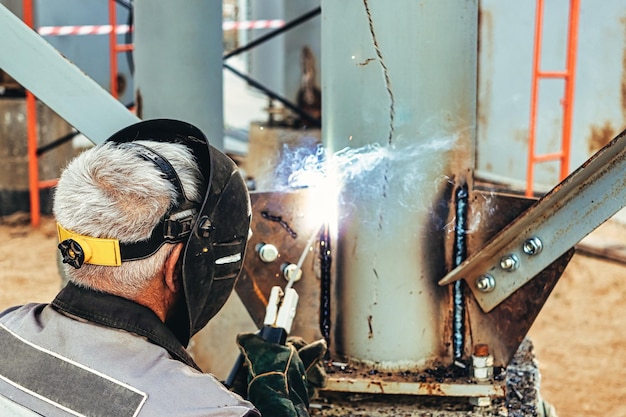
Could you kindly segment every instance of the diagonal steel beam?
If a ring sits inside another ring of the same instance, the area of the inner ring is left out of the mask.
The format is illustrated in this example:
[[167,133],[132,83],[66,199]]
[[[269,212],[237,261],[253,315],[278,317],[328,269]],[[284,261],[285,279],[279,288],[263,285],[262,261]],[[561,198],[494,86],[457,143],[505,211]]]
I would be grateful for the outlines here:
[[96,144],[103,142],[113,133],[140,120],[132,113],[98,84],[81,71],[78,67],[66,59],[53,47],[0,3],[0,68],[6,72],[64,119]]
[[505,228],[479,251],[456,268],[439,281],[439,285],[445,285],[464,278],[484,312],[490,311],[538,274],[587,235],[626,205],[626,130],[582,165],[578,169]]

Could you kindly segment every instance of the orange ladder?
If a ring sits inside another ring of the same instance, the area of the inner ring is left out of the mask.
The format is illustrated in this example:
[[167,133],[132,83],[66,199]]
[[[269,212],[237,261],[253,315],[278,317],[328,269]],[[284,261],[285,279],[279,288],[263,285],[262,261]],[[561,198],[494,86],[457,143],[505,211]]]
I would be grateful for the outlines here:
[[[40,223],[40,190],[53,187],[57,184],[58,179],[39,181],[39,167],[37,151],[38,147],[37,116],[37,102],[35,97],[30,91],[26,91],[26,112],[27,134],[27,148],[28,162],[31,223],[31,227],[39,227]],[[29,27],[34,28],[34,17],[32,0],[23,0],[23,20]]]
[[[534,165],[542,162],[556,160],[560,162],[559,180],[564,179],[569,173],[569,169],[571,146],[571,133],[573,109],[578,29],[578,24],[580,8],[580,0],[570,0],[567,44],[566,67],[565,71],[542,71],[540,68],[542,37],[544,0],[537,0],[536,11],[532,76],[530,117],[528,142],[529,148],[527,167],[526,192],[527,197],[533,196],[534,171]],[[539,80],[561,78],[565,81],[565,92],[561,103],[563,108],[561,142],[561,148],[559,152],[544,154],[537,154],[535,150],[537,123]]]
[[109,23],[111,30],[109,34],[109,51],[110,73],[110,92],[113,97],[118,98],[119,89],[117,76],[118,72],[118,62],[117,57],[118,53],[132,51],[134,46],[131,44],[117,44],[117,29],[116,6],[115,0],[109,0]]

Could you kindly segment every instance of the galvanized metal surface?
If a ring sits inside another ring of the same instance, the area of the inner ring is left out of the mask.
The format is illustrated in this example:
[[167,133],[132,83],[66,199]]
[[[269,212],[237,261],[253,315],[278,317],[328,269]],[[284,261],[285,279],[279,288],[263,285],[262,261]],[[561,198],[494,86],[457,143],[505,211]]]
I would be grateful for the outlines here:
[[[489,312],[576,244],[584,237],[609,218],[625,205],[626,197],[626,181],[623,174],[626,169],[626,131],[622,133],[490,241],[484,248],[440,280],[440,285],[445,285],[464,278],[484,312]],[[485,274],[491,275],[496,281],[495,288],[490,292],[482,292],[475,285],[476,279]],[[511,254],[516,255],[520,261],[519,268],[513,271],[501,269],[500,259]],[[524,252],[524,243],[536,236],[542,243],[543,248],[538,254],[530,255]]]
[[31,91],[42,101],[74,127],[95,143],[99,143],[105,140],[114,132],[140,120],[94,81],[89,78],[78,68],[67,60],[49,44],[4,7],[0,4],[0,67],[25,87]]
[[[437,275],[443,267],[443,225],[439,223],[444,210],[447,216],[447,178],[471,176],[474,151],[478,6],[476,1],[396,1],[393,7],[381,0],[364,1],[322,1],[322,49],[323,141],[332,150],[378,145],[391,155],[375,169],[359,177],[343,189],[336,254],[337,273],[333,319],[334,349],[337,353],[370,363],[378,368],[424,367],[434,360],[449,357],[444,319],[449,305],[447,292],[436,286]],[[435,146],[440,138],[455,138],[454,144],[442,151]],[[423,154],[411,156],[411,149],[424,146]],[[400,163],[397,156],[408,156]]]
[[[107,91],[110,91],[109,35],[67,35],[65,36],[44,36],[44,39],[60,52],[65,57],[76,65],[85,73]],[[85,2],[78,0],[33,0],[35,28],[45,27],[109,25],[108,2]],[[118,94],[119,101],[126,105],[134,102],[132,55],[132,51],[118,53],[118,78],[120,82]],[[117,2],[116,13],[117,23],[121,25],[127,25],[132,17],[132,10]],[[133,31],[117,35],[118,44],[132,43]]]
[[[534,19],[536,1],[512,2],[497,0],[480,0],[480,29],[477,152],[476,171],[493,180],[498,179],[523,188],[525,184],[528,147],[528,134],[531,88]],[[626,0],[613,0],[600,2],[581,2],[578,40],[571,156],[571,168],[580,165],[621,131],[626,123],[622,90],[626,78],[626,69],[623,58],[624,40],[624,12]],[[570,1],[545,1],[541,70],[558,71],[565,69],[567,43],[567,24]],[[560,103],[564,93],[563,81],[558,79],[541,80],[539,89],[538,150],[543,153],[558,152],[563,109]],[[558,183],[558,166],[554,161],[537,165],[535,173],[536,189],[546,191]]]
[[[468,330],[466,336],[466,344],[470,349],[477,344],[487,344],[497,366],[506,366],[516,352],[560,277],[573,254],[572,249],[541,272],[533,279],[488,313],[482,310],[472,292],[465,286],[464,299],[467,316]],[[471,191],[470,206],[467,223],[471,225],[467,235],[468,257],[480,252],[487,242],[533,204],[536,200],[512,195],[500,194],[487,189]],[[471,354],[470,350],[466,348],[466,355]]]
[[174,2],[163,0],[140,0],[133,2],[135,11],[134,53],[135,65],[135,86],[139,116],[144,119],[163,118],[179,119],[194,124],[204,132],[212,145],[223,150],[223,114],[222,101],[223,97],[222,80],[223,76],[222,65],[222,2],[218,0],[193,0],[182,2]]

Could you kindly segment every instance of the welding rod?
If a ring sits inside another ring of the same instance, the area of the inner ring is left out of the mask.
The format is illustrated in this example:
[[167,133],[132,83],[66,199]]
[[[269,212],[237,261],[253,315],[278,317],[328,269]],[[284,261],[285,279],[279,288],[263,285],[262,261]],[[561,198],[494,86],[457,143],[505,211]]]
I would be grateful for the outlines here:
[[320,233],[324,225],[321,226],[321,227],[315,230],[308,240],[304,249],[300,257],[296,266],[296,269],[290,278],[285,288],[285,291],[293,286],[295,281],[298,276],[298,272],[302,272],[302,266],[311,247],[315,239]]
[[[259,334],[264,340],[284,345],[288,334],[288,329],[266,325],[265,325],[259,330]],[[284,291],[285,295],[293,285],[298,274],[301,270],[302,265],[312,245],[315,238],[322,229],[323,225],[309,238],[297,264],[297,268],[285,287]],[[244,370],[244,358],[242,354],[240,354],[237,359],[235,364],[224,382],[224,385],[229,388],[233,388],[236,381],[241,377]]]

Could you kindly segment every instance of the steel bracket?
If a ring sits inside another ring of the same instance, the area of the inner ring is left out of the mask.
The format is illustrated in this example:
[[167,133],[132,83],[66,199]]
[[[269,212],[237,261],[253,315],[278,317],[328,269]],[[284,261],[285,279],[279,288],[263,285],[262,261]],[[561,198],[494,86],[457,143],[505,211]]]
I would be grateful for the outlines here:
[[626,205],[626,131],[624,131],[582,165],[574,172],[494,237],[481,250],[454,269],[439,281],[439,285],[446,285],[464,278],[482,309],[489,312],[580,241],[587,235]]

